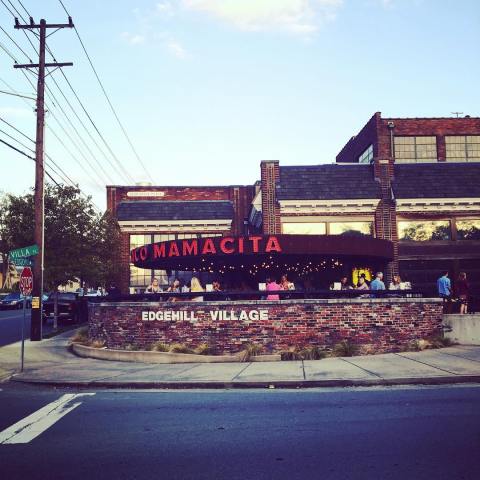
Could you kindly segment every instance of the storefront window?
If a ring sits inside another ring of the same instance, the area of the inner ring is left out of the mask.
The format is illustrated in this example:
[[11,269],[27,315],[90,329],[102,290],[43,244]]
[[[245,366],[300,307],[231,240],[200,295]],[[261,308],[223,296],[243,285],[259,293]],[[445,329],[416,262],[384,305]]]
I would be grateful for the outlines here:
[[285,234],[308,235],[326,235],[326,223],[282,223],[282,233]]
[[402,221],[398,222],[398,234],[400,240],[417,241],[451,240],[451,234],[450,223],[447,219],[446,221]]
[[329,223],[329,233],[332,235],[357,236],[373,236],[373,222],[343,222],[341,223]]
[[480,240],[480,219],[473,219],[469,220],[457,220],[456,224],[457,232],[457,238],[460,240]]

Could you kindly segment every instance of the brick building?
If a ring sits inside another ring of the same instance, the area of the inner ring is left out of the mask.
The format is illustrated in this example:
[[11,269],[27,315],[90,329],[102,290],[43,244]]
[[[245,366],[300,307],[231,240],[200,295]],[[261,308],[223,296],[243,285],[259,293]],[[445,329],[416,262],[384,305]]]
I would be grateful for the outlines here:
[[[454,276],[463,269],[467,272],[474,288],[480,288],[480,118],[383,119],[377,112],[355,137],[351,138],[337,156],[336,163],[307,166],[281,166],[278,161],[262,161],[260,167],[260,181],[248,186],[197,187],[107,186],[107,208],[117,216],[122,232],[122,257],[127,264],[129,250],[140,245],[170,240],[210,236],[237,236],[253,234],[312,235],[319,243],[337,235],[351,238],[352,250],[360,236],[386,240],[393,245],[393,257],[383,265],[389,277],[397,272],[419,289],[431,288],[442,269],[449,269]],[[167,272],[138,269],[132,265],[129,276],[120,279],[121,289],[143,289],[155,275],[166,284]],[[354,263],[348,261],[336,275],[352,276],[352,269],[364,267],[356,258]]]

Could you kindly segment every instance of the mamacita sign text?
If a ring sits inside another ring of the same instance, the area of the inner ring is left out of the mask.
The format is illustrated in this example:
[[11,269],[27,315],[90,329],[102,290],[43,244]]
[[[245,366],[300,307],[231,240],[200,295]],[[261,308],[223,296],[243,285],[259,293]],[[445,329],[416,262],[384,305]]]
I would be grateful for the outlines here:
[[268,310],[236,310],[212,310],[204,311],[182,310],[169,310],[147,311],[141,311],[141,317],[142,321],[180,321],[195,322],[204,319],[208,319],[214,321],[243,321],[268,320]]

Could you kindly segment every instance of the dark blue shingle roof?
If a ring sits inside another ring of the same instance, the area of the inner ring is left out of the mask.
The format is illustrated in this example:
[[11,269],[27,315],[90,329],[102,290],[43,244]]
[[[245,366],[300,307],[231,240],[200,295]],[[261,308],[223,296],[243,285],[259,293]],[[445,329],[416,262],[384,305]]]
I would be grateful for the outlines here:
[[117,209],[117,217],[119,221],[146,220],[203,220],[232,219],[234,214],[233,205],[230,201],[130,201],[128,202],[119,202]]

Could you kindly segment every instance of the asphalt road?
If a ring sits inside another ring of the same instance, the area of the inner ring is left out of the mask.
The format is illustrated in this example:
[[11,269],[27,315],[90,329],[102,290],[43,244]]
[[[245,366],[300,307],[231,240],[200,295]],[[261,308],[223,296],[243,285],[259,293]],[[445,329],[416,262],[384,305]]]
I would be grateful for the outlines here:
[[[6,345],[16,342],[21,340],[21,333],[23,317],[23,309],[19,310],[0,310],[0,347]],[[30,315],[31,309],[26,309],[25,334],[25,339],[30,338]],[[43,334],[49,334],[53,329],[51,320],[49,323],[43,325]]]
[[[74,391],[44,390],[0,384],[0,443],[5,429],[48,404],[63,398],[63,394],[92,393],[72,399],[65,415],[28,443],[0,444],[0,471],[4,479],[210,479],[415,479],[480,479],[480,386],[362,389],[227,391]],[[43,419],[33,427],[26,426],[12,441],[23,441],[30,428],[36,435],[42,428]]]

